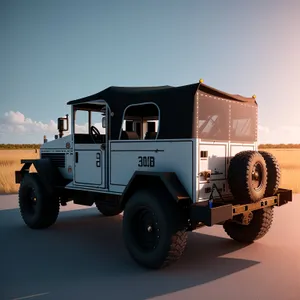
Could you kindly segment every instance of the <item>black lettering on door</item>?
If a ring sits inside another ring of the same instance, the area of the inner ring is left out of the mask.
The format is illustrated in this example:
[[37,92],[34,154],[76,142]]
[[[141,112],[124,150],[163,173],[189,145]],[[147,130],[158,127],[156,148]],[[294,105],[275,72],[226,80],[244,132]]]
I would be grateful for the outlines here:
[[155,167],[155,157],[151,156],[139,156],[138,159],[138,167]]
[[99,152],[97,152],[96,155],[96,166],[99,167],[101,166],[101,159],[100,161],[101,157]]

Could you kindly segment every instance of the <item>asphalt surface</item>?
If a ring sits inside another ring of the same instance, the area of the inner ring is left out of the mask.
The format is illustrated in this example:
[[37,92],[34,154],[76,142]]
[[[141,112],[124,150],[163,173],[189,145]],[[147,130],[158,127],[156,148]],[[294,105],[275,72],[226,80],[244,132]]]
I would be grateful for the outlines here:
[[274,223],[269,233],[262,239],[246,247],[241,246],[227,237],[221,226],[200,229],[189,234],[189,242],[185,253],[181,260],[166,269],[155,271],[144,270],[133,262],[124,247],[121,232],[122,216],[112,217],[102,217],[95,208],[85,208],[71,204],[63,208],[56,224],[45,230],[31,230],[24,225],[19,214],[16,195],[1,195],[0,200],[0,299],[34,299],[38,300],[93,299],[194,299],[217,300],[221,299],[266,300],[300,300],[300,227],[297,222],[300,209],[300,195],[295,195],[292,203],[276,209]]

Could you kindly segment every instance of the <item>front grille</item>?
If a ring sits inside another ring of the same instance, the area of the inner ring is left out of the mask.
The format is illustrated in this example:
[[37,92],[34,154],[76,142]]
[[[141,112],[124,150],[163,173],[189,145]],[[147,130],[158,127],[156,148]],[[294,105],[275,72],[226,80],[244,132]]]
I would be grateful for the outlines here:
[[41,153],[41,158],[50,158],[50,159],[56,167],[60,167],[64,168],[65,166],[65,154],[63,153]]

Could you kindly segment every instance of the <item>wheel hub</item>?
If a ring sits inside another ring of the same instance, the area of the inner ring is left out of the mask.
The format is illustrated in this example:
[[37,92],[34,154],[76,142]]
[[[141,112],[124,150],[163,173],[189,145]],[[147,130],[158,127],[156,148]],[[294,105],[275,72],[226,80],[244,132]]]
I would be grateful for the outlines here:
[[37,200],[36,193],[34,188],[30,188],[27,193],[26,201],[25,204],[27,208],[28,213],[33,214],[31,215],[35,214],[36,210]]
[[252,172],[252,185],[255,190],[259,190],[261,188],[262,184],[263,173],[263,169],[260,163],[256,163],[253,167]]
[[152,232],[152,226],[150,225],[148,225],[147,230],[149,233]]
[[133,218],[132,227],[133,236],[138,245],[145,251],[150,251],[156,248],[159,239],[157,221],[155,215],[147,208],[143,208],[138,211]]

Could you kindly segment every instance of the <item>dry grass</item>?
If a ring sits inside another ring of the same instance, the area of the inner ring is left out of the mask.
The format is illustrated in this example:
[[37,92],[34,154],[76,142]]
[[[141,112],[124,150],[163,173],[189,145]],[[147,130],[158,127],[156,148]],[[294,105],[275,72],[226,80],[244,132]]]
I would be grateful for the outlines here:
[[290,189],[292,189],[294,193],[300,193],[300,149],[266,149],[265,151],[272,153],[277,159],[280,165],[281,169],[281,182],[280,187]]
[[[36,154],[34,149],[32,150],[0,150],[0,193],[17,193],[19,186],[19,184],[15,184],[15,171],[20,169],[22,166],[20,162],[21,159],[30,159],[39,157],[39,150]],[[35,170],[32,167],[31,170]]]
[[[35,154],[35,150],[0,150],[0,193],[15,193],[18,191],[19,185],[14,183],[15,177],[15,170],[19,170],[21,168],[20,159],[23,158],[23,159],[38,158],[39,152]],[[286,188],[292,189],[294,193],[300,193],[300,183],[298,178],[300,178],[300,149],[267,149],[267,151],[275,155],[278,160],[281,167],[282,174],[281,187]]]

